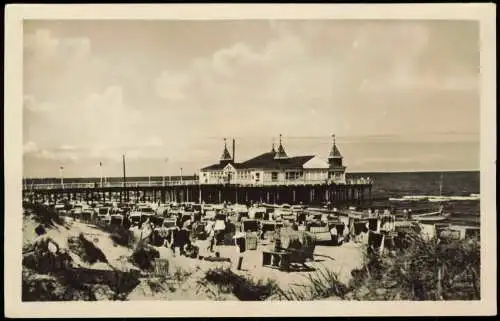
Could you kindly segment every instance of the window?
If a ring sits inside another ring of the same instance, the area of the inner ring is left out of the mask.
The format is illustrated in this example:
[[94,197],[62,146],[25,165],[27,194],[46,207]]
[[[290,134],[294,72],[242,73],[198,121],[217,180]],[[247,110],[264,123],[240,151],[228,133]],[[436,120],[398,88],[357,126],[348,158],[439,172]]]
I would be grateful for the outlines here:
[[278,173],[276,172],[272,172],[271,176],[271,180],[273,181],[277,181],[278,179]]

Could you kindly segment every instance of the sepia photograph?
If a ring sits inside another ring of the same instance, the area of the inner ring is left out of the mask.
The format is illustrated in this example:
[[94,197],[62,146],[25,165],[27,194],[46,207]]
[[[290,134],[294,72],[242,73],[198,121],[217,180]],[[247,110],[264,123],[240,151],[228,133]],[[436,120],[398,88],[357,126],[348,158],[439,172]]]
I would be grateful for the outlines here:
[[[227,10],[210,9],[203,18],[197,10],[186,10],[188,18],[176,17],[182,6],[154,6],[122,11],[124,16],[87,15],[91,10],[69,10],[43,17],[50,4],[17,22],[18,84],[16,106],[6,104],[6,113],[14,111],[19,134],[15,170],[6,170],[6,181],[12,177],[9,220],[13,220],[17,259],[11,262],[18,280],[12,281],[20,300],[15,304],[97,301],[106,301],[109,308],[116,302],[163,301],[192,310],[195,304],[233,302],[233,311],[244,302],[329,302],[324,307],[366,303],[481,302],[491,299],[496,268],[495,221],[495,118],[494,14],[488,14],[487,34],[478,14],[494,12],[494,6],[478,6],[476,11],[461,10],[454,19],[451,7],[433,15],[408,16],[412,5],[390,16],[368,14],[353,18],[357,10],[344,10],[345,15],[298,15],[301,5],[279,17],[280,6],[270,6],[275,15],[248,13],[238,5],[219,5],[240,12],[240,18]],[[336,307],[324,313],[334,316]],[[168,14],[155,14],[161,8]]]

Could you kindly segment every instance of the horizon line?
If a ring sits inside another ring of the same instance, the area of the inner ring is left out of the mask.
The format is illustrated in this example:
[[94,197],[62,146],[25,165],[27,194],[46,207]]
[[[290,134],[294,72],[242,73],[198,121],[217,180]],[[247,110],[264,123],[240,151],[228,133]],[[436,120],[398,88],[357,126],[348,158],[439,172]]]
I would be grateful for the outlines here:
[[[382,171],[378,170],[372,171],[358,171],[346,172],[346,174],[394,174],[417,173],[440,173],[444,172],[453,173],[479,172],[480,172],[480,169],[461,169],[459,170],[424,170],[402,171]],[[181,177],[181,175],[141,175],[139,176],[128,176],[128,178],[145,178],[149,177],[154,178],[168,177],[172,178],[177,177]],[[64,177],[64,179],[86,179],[95,178],[100,179],[100,176],[85,176],[83,177]],[[24,177],[23,175],[22,179],[59,179],[61,178],[56,176],[52,177]],[[108,178],[124,178],[121,176],[102,176]],[[182,175],[182,177],[194,177],[197,175]]]

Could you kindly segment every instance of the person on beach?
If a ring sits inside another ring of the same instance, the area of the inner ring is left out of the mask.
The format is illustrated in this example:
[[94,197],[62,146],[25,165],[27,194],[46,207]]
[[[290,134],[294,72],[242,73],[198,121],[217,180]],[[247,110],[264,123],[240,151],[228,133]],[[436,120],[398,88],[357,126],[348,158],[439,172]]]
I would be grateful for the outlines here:
[[142,232],[141,239],[148,243],[152,243],[153,232],[153,228],[152,223],[151,224],[149,217],[144,223],[142,228]]
[[236,254],[237,259],[235,261],[237,270],[241,270],[243,261],[243,255],[246,250],[246,243],[245,234],[240,232],[239,232],[234,236],[235,240]]
[[172,249],[174,253],[174,257],[177,251],[176,250],[178,247],[180,256],[184,256],[185,255],[186,245],[190,244],[189,236],[189,232],[187,229],[183,228],[181,229],[177,229],[174,231]]
[[215,235],[214,224],[212,221],[209,221],[206,227],[208,236],[207,238],[208,242],[208,246],[207,248],[212,254],[214,251],[215,239]]
[[139,224],[137,223],[133,223],[133,224],[129,229],[130,232],[132,232],[132,236],[135,241],[138,241],[140,238],[140,234],[141,232],[139,228]]
[[169,245],[174,257],[176,254],[176,249],[178,234],[177,236],[179,229],[178,225],[175,225],[172,229],[171,227],[170,236],[170,240]]
[[338,233],[337,228],[334,224],[333,226],[330,230],[330,234],[332,235],[332,239],[335,241],[339,240],[338,239]]

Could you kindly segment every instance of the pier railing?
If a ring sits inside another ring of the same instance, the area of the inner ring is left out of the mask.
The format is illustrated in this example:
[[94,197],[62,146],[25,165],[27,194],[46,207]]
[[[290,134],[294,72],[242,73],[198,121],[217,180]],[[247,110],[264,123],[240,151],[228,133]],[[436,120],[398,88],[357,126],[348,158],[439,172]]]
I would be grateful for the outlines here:
[[[243,182],[236,180],[230,182],[230,184],[240,186],[263,186],[290,186],[313,185],[333,184],[340,185],[370,185],[374,181],[367,179],[362,180],[349,180],[345,181],[323,180],[280,180],[276,181],[252,182],[247,181]],[[221,184],[227,184],[228,182],[220,181],[212,182],[207,183],[203,183],[200,185]]]
[[191,185],[198,184],[198,180],[183,180],[181,181],[172,181],[163,183],[162,181],[132,181],[124,183],[120,182],[92,183],[73,183],[75,182],[52,184],[43,183],[37,184],[23,184],[23,190],[39,190],[62,189],[76,189],[99,188],[110,188],[125,187],[151,187],[174,186]]
[[[69,182],[67,183],[34,183],[30,184],[23,183],[23,190],[29,191],[34,190],[68,189],[80,189],[103,188],[137,187],[153,187],[176,186],[181,186],[196,185],[200,184],[198,180],[194,180],[161,181],[128,181],[124,186],[124,182],[105,182],[101,184],[100,182],[82,183]],[[371,179],[367,178],[365,179],[351,179],[344,182],[338,182],[323,180],[313,180],[303,181],[299,180],[279,181],[269,181],[258,183],[246,183],[235,181],[230,183],[231,185],[260,187],[269,186],[286,186],[309,185],[317,185],[333,183],[339,185],[370,185],[374,182]],[[209,183],[212,184],[224,184],[224,182],[218,183]]]

